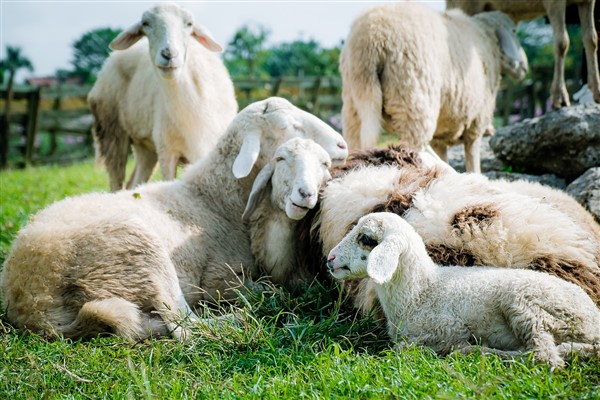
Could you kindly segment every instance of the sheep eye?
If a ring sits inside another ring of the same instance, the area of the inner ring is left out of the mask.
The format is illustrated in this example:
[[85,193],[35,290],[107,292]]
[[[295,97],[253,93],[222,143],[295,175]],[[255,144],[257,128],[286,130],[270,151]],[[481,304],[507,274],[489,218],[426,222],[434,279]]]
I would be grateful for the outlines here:
[[358,241],[360,244],[368,248],[373,248],[379,244],[376,240],[369,236],[364,234],[363,234],[359,236]]
[[275,160],[277,162],[284,161],[284,157],[279,156],[281,157],[276,157]]
[[142,24],[143,27],[148,27],[150,25],[148,21],[143,21]]
[[193,24],[191,24],[193,23],[188,21],[186,24],[187,27],[192,27]]

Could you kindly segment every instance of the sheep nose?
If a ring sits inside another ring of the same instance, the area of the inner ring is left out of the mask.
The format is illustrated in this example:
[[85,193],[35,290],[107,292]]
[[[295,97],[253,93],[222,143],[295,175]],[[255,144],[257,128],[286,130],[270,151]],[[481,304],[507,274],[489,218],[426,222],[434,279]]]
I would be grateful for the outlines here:
[[170,48],[166,48],[162,50],[160,54],[166,59],[169,60],[178,56],[178,51],[174,49],[172,51]]
[[326,264],[329,270],[333,270],[334,269],[333,262],[335,259],[336,258],[334,254],[327,259],[327,263]]
[[346,149],[347,147],[345,143],[341,142],[340,141],[337,145],[338,148],[342,149]]
[[314,196],[314,193],[308,192],[301,188],[299,188],[298,191],[300,195],[303,199],[310,198]]

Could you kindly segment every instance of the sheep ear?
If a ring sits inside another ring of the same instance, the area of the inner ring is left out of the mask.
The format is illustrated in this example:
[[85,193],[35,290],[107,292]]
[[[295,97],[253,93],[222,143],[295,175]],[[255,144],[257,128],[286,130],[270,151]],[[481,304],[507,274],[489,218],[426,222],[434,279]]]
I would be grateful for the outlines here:
[[249,175],[259,155],[261,144],[260,131],[252,131],[246,133],[239,153],[234,162],[232,170],[235,177],[239,179]]
[[388,237],[373,249],[370,254],[367,261],[367,272],[370,278],[379,284],[389,282],[396,270],[397,269],[400,255],[400,247],[397,240],[392,237]]
[[519,44],[515,42],[514,36],[511,30],[503,26],[501,26],[496,28],[495,32],[501,49],[504,54],[510,59],[520,63],[526,64],[527,62],[526,56]]
[[260,201],[263,196],[270,180],[274,172],[275,168],[275,162],[271,162],[261,170],[255,179],[252,188],[246,207],[242,216],[244,220],[252,214],[256,209]]
[[214,52],[222,52],[223,50],[222,46],[217,43],[207,29],[201,25],[195,24],[192,33],[193,37],[206,48]]
[[142,24],[143,23],[139,22],[132,26],[128,29],[122,32],[114,39],[109,43],[109,48],[113,50],[124,50],[130,47],[138,41],[144,36],[142,28]]

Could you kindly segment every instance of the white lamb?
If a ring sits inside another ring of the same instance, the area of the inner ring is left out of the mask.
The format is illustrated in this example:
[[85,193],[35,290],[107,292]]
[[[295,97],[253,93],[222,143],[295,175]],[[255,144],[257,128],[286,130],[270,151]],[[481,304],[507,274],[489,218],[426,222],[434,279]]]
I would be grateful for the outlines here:
[[283,284],[290,290],[311,281],[313,271],[301,268],[297,265],[296,230],[297,222],[306,216],[308,212],[316,206],[320,189],[331,177],[329,170],[331,164],[330,155],[312,140],[296,138],[288,141],[278,148],[271,161],[261,171],[256,178],[243,217],[249,222],[252,251],[258,268],[276,284]]
[[470,17],[458,10],[439,13],[417,3],[400,3],[370,8],[354,22],[340,57],[340,70],[343,82],[343,132],[351,150],[368,148],[376,145],[382,128],[414,148],[421,149],[430,143],[437,154],[446,162],[448,146],[463,143],[465,148],[467,171],[480,172],[480,154],[479,146],[482,135],[493,130],[493,114],[502,71],[521,79],[528,70],[526,56],[515,35],[515,26],[509,17],[499,12],[485,13]]
[[279,145],[294,137],[310,138],[323,147],[335,163],[344,160],[348,152],[343,138],[334,130],[316,117],[295,107],[282,98],[271,98],[251,105],[238,114],[219,143],[208,156],[187,169],[181,180],[145,184],[136,190],[113,193],[97,193],[64,199],[39,212],[18,234],[0,276],[0,292],[8,321],[16,327],[49,334],[61,334],[67,337],[90,337],[107,331],[133,339],[147,336],[149,327],[161,334],[168,332],[180,337],[183,333],[176,322],[179,312],[186,314],[201,301],[236,298],[236,287],[259,275],[252,254],[248,227],[242,217],[255,177],[269,161]]
[[168,3],[155,6],[144,13],[140,21],[116,37],[109,46],[115,50],[106,61],[88,97],[88,102],[95,118],[94,131],[97,157],[104,162],[108,171],[111,191],[122,190],[129,148],[132,144],[136,165],[126,188],[132,188],[149,180],[158,160],[163,180],[175,179],[178,162],[193,163],[208,154],[217,143],[238,110],[233,84],[228,72],[216,52],[222,51],[221,46],[214,41],[206,28],[194,22],[191,13],[175,4]]
[[373,213],[361,218],[353,229],[329,254],[327,264],[332,275],[337,279],[360,278],[368,277],[373,281],[387,320],[389,334],[393,340],[432,347],[434,351],[444,354],[452,350],[468,352],[480,347],[484,352],[513,356],[532,350],[535,359],[556,366],[564,365],[564,358],[576,354],[600,357],[600,311],[580,287],[540,272],[504,268],[476,267],[437,267],[428,255],[422,240],[409,223],[394,213]]
[[553,108],[559,108],[570,104],[564,76],[565,58],[569,45],[569,38],[565,22],[565,15],[567,4],[577,4],[582,31],[582,36],[586,57],[588,75],[587,80],[589,89],[596,103],[600,103],[600,79],[598,62],[596,54],[598,47],[597,33],[594,21],[594,6],[595,0],[572,0],[560,1],[552,0],[530,1],[481,0],[446,0],[447,8],[459,8],[471,15],[485,11],[497,10],[506,13],[515,21],[538,18],[543,15],[547,15],[553,30],[555,59],[553,77],[551,88],[551,103]]

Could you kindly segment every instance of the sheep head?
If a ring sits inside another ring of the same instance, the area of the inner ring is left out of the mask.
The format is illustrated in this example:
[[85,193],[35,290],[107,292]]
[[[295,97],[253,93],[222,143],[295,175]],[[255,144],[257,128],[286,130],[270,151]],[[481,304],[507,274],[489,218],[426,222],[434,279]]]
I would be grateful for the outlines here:
[[475,15],[474,17],[489,26],[493,28],[496,35],[501,52],[501,70],[515,79],[522,80],[528,72],[528,63],[526,54],[520,44],[516,34],[516,26],[512,19],[507,15],[499,11],[494,11],[490,12],[486,12]]
[[268,163],[278,146],[292,138],[296,137],[311,139],[325,150],[329,155],[333,163],[342,163],[348,155],[347,145],[341,135],[328,125],[313,115],[296,107],[286,100],[278,97],[272,97],[265,100],[253,103],[242,110],[230,125],[230,129],[237,130],[243,135],[242,145],[233,165],[233,173],[236,178],[243,178],[249,175],[255,165],[260,168]]
[[243,217],[245,220],[255,209],[271,183],[271,203],[286,213],[287,217],[293,220],[301,220],[317,203],[319,191],[322,185],[331,178],[329,171],[331,164],[331,159],[328,153],[320,146],[310,139],[294,138],[281,145],[276,151],[272,159],[259,173],[255,179]]
[[344,237],[342,241],[331,250],[328,256],[327,265],[329,271],[335,278],[340,280],[364,278],[369,277],[376,283],[381,284],[390,281],[398,267],[400,257],[408,248],[408,242],[411,233],[418,236],[412,227],[398,215],[391,213],[372,213],[360,218],[356,226]]
[[176,77],[181,71],[186,59],[190,38],[193,38],[209,50],[216,52],[222,51],[222,47],[216,43],[209,32],[203,26],[194,23],[193,16],[190,12],[173,3],[162,3],[144,12],[140,21],[117,36],[109,45],[112,50],[123,50],[129,48],[144,36],[148,38],[150,58],[161,75],[166,78]]

